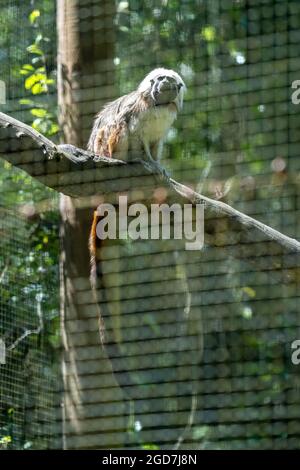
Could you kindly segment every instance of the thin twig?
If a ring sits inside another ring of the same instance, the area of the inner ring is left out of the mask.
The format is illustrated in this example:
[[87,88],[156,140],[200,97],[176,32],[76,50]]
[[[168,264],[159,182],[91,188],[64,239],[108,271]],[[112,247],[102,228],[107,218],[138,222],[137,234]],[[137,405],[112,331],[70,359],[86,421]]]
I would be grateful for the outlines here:
[[2,283],[4,279],[9,266],[9,262],[7,263],[6,264],[0,275],[0,284]]
[[194,422],[196,410],[197,410],[197,398],[195,394],[193,394],[191,400],[191,405],[190,412],[189,414],[187,423],[182,433],[179,437],[174,447],[174,450],[178,450],[188,435],[188,434],[192,428]]
[[20,342],[21,342],[27,337],[33,334],[38,335],[43,329],[43,321],[41,308],[41,304],[40,300],[37,304],[37,314],[39,321],[39,325],[37,328],[33,329],[26,329],[23,334],[18,337],[11,345],[7,347],[7,351],[10,351],[16,348]]

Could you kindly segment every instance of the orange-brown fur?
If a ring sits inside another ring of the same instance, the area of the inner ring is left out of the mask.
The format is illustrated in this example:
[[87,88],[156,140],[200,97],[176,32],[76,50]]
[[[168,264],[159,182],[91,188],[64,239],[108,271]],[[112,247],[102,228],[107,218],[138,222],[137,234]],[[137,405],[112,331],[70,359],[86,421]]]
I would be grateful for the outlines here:
[[108,148],[109,156],[112,157],[116,149],[120,139],[122,131],[123,130],[122,127],[120,128],[113,128],[112,131],[109,136],[108,141]]
[[96,287],[97,275],[97,253],[98,239],[96,231],[97,225],[99,221],[99,217],[97,213],[97,211],[94,211],[93,219],[90,233],[89,242],[90,260],[91,266],[90,279],[93,286],[94,287]]

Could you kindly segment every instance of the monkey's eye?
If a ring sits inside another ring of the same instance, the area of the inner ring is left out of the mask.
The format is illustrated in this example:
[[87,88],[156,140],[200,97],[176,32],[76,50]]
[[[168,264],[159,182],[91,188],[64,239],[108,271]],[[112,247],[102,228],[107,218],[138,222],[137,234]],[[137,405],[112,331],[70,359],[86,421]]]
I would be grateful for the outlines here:
[[162,81],[165,77],[164,76],[161,76],[157,77],[157,79],[158,81]]

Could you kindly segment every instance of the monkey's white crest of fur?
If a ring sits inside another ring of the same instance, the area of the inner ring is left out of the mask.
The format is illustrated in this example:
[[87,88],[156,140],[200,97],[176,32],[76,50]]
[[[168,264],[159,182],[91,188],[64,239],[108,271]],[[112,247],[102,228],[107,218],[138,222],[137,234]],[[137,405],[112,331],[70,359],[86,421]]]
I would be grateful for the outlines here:
[[[183,98],[186,87],[181,77],[175,71],[164,68],[158,68],[151,71],[140,84],[137,89],[107,104],[96,117],[87,148],[97,154],[127,160],[143,155],[153,164],[161,159],[163,144],[167,134],[183,104]],[[157,170],[161,171],[161,167],[156,166]]]
[[161,75],[175,79],[179,86],[181,83],[181,87],[178,94],[178,104],[180,109],[182,108],[183,104],[183,98],[184,94],[186,91],[186,86],[183,80],[178,73],[171,69],[167,69],[160,67],[162,68],[157,68],[153,70],[143,79],[138,88],[138,91],[142,93],[147,91],[150,87],[151,80],[155,80],[156,79]]

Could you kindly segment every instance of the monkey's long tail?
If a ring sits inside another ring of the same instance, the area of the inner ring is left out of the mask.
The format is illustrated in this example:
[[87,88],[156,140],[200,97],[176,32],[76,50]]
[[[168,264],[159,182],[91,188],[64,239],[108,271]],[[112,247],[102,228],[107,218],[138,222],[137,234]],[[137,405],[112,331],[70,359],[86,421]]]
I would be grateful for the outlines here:
[[101,283],[102,279],[101,264],[99,258],[101,251],[101,247],[102,241],[97,236],[96,228],[101,216],[97,215],[97,211],[94,211],[93,219],[89,239],[90,265],[90,280],[95,304],[99,310],[98,314],[99,322],[99,331],[100,339],[102,346],[104,346],[105,338],[105,329],[103,320],[101,312],[99,294],[99,287]]
[[93,289],[96,289],[97,285],[97,251],[98,245],[100,241],[97,237],[96,229],[99,220],[99,216],[95,210],[94,212],[93,219],[90,234],[89,241],[90,263],[90,281]]

